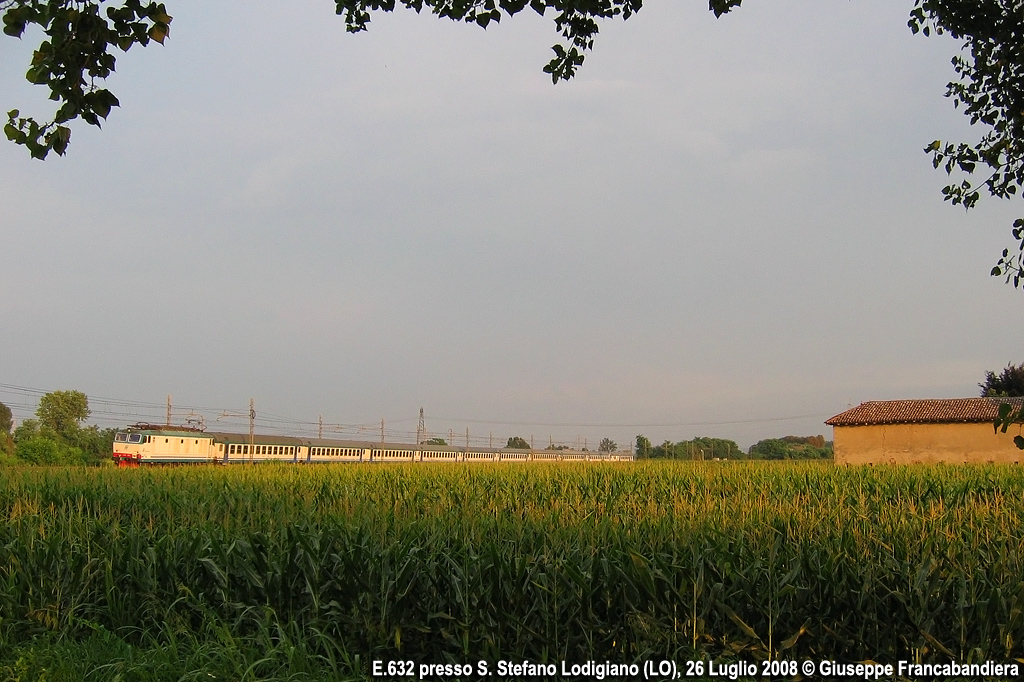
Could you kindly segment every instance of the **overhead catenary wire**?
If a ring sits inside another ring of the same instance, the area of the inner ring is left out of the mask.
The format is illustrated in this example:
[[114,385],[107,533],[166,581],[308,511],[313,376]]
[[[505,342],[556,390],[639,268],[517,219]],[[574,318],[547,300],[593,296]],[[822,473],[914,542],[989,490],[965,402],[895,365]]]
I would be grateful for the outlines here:
[[748,424],[782,422],[813,418],[828,418],[832,413],[818,413],[782,417],[760,418],[737,420],[649,423],[595,423],[573,422],[507,421],[496,420],[435,417],[439,421],[520,426],[574,427],[579,428],[656,428]]
[[[804,419],[828,418],[829,414],[818,413],[785,416],[714,420],[683,420],[671,422],[568,422],[489,419],[457,417],[434,417],[433,421],[447,424],[504,426],[513,432],[524,432],[530,427],[547,427],[559,429],[639,429],[779,423]],[[356,440],[380,440],[380,423],[348,423],[296,418],[271,412],[260,412],[255,420],[260,431],[280,434],[300,435],[312,438],[321,433],[329,437]],[[166,420],[166,402],[162,402],[89,395],[90,423],[107,427],[126,426],[133,423],[163,424]],[[34,419],[39,399],[51,391],[44,389],[0,382],[0,400],[8,405],[17,420]],[[236,409],[186,405],[173,407],[172,415],[181,419],[204,417],[211,423],[216,415],[247,412],[246,408]],[[429,438],[429,434],[409,429],[397,429],[393,426],[418,421],[413,418],[387,419],[387,441],[402,442]],[[462,441],[470,447],[477,445],[484,447],[496,442],[504,442],[509,436],[490,433],[486,436],[472,436]],[[548,438],[552,446],[572,444],[573,439],[549,434]],[[228,418],[224,425],[242,427]],[[449,446],[454,446],[449,433],[444,433]]]

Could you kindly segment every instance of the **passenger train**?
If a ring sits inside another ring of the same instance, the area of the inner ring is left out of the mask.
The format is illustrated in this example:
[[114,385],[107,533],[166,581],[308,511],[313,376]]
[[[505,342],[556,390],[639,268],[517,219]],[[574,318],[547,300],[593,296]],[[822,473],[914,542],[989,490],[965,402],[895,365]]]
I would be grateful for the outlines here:
[[208,432],[188,427],[165,427],[140,424],[116,433],[113,445],[113,460],[119,466],[138,466],[144,464],[158,464],[286,462],[290,463],[373,462],[523,462],[546,461],[633,461],[631,452],[602,453],[589,451],[459,447],[436,445],[391,443],[259,435],[219,432]]

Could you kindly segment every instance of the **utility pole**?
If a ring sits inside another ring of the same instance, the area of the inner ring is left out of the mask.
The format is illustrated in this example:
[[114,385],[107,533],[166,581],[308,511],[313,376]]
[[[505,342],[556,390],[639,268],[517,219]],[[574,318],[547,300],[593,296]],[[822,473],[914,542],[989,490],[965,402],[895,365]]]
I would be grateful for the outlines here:
[[216,419],[219,420],[225,417],[237,417],[248,416],[249,420],[249,447],[248,445],[250,464],[253,460],[254,440],[254,424],[256,416],[254,405],[254,399],[250,398],[249,409],[248,415],[240,413],[234,413],[222,412],[220,416]]
[[465,433],[466,442],[466,447],[468,450],[469,446],[470,435],[469,432],[469,428],[467,425],[466,430],[466,435]]
[[489,448],[493,449],[493,432],[489,432]]
[[250,442],[249,446],[250,464],[253,460],[254,442],[254,425],[256,414],[254,407],[254,398],[250,398],[249,415],[249,436]]
[[426,441],[425,420],[423,407],[421,407],[419,411],[419,417],[416,440],[417,444],[420,444]]
[[172,412],[172,397],[169,393],[167,396],[166,411],[166,420],[165,424],[168,428],[171,426]]
[[318,414],[318,439],[322,439],[323,422],[322,415],[321,413],[319,416]]
[[382,418],[381,423],[381,441],[380,439],[381,444],[385,444],[385,420],[386,419]]
[[454,446],[454,439],[453,430],[451,429],[449,430],[449,434],[448,445],[450,446]]
[[530,445],[530,449],[533,450],[534,448],[534,436],[535,435],[531,434]]

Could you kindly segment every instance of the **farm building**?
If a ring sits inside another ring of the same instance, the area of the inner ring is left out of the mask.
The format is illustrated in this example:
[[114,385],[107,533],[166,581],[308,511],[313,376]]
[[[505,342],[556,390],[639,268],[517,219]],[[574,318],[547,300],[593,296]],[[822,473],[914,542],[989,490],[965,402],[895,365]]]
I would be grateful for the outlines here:
[[1005,433],[994,433],[993,421],[997,418],[1000,403],[1011,402],[1020,406],[1021,398],[961,398],[952,399],[895,400],[866,402],[833,417],[824,423],[833,426],[834,456],[836,464],[931,463],[984,463],[988,462],[1019,463],[1024,455],[1013,443],[1013,436],[1019,432],[1013,427]]

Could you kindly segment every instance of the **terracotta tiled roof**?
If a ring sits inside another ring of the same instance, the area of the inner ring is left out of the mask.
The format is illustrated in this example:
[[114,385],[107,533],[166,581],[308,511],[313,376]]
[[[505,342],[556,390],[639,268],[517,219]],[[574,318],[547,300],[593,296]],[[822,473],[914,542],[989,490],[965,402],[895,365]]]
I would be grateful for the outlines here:
[[948,423],[993,422],[998,414],[999,405],[1008,401],[1019,407],[1023,398],[975,398],[903,400],[865,402],[829,419],[824,423],[834,426],[845,426],[906,423]]

